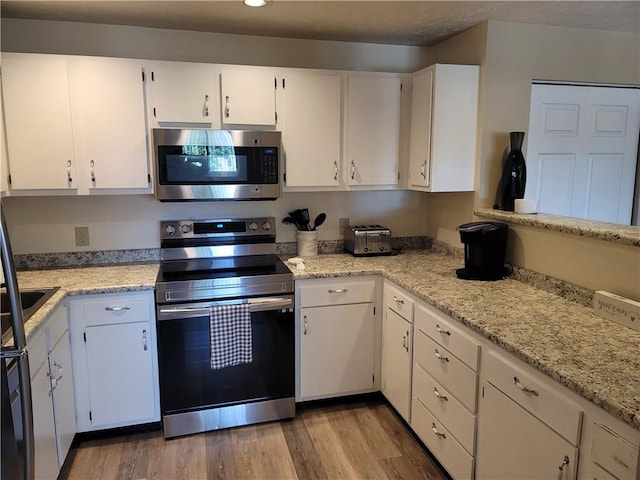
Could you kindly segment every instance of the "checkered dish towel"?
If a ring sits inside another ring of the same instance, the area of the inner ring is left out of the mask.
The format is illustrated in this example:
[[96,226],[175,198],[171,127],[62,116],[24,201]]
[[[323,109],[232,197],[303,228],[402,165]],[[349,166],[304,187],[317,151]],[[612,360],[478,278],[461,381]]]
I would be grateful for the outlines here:
[[252,362],[252,340],[251,317],[248,303],[238,305],[223,305],[210,307],[210,329],[211,351],[211,369],[218,369]]

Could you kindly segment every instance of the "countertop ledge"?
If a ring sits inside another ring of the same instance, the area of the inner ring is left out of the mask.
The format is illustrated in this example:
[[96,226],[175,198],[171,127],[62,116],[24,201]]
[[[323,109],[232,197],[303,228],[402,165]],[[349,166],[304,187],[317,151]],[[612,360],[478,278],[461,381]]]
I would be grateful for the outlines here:
[[[636,429],[640,430],[640,348],[640,333],[618,325],[595,315],[591,309],[512,279],[493,282],[465,281],[456,278],[455,269],[461,266],[460,259],[427,250],[414,250],[394,256],[358,258],[345,254],[326,254],[305,258],[306,270],[297,270],[289,264],[296,280],[367,275],[381,275],[450,316]],[[33,288],[58,285],[61,289],[33,315],[27,325],[27,339],[31,336],[67,296],[153,290],[158,270],[158,263],[17,272],[20,288]]]

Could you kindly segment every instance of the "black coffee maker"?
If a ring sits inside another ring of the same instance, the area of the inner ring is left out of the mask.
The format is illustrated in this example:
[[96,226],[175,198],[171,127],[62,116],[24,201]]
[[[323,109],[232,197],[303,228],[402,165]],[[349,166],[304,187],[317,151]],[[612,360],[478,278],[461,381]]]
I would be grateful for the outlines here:
[[461,241],[464,245],[465,261],[465,267],[455,270],[458,278],[470,280],[497,280],[502,278],[510,272],[505,267],[505,261],[508,225],[503,223],[495,222],[474,222],[461,225],[457,228],[460,233]]

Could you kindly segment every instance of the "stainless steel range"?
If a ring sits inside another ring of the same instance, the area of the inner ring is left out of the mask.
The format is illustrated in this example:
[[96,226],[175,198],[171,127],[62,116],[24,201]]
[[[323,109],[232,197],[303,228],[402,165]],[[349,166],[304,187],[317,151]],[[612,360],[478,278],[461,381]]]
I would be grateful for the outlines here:
[[275,219],[269,218],[162,221],[160,225],[161,264],[156,284],[156,296],[161,408],[165,438],[218,429],[291,417],[295,415],[295,356],[293,275],[275,253]]

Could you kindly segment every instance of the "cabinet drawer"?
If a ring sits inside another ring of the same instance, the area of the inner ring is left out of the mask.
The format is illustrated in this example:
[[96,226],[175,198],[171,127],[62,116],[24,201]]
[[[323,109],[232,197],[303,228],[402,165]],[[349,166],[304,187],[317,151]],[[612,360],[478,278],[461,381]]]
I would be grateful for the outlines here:
[[488,381],[517,403],[546,424],[574,445],[579,445],[582,417],[582,412],[579,406],[568,399],[558,394],[550,387],[530,373],[494,352],[489,352],[484,359],[483,371]]
[[328,280],[313,281],[313,283],[302,285],[300,289],[300,307],[326,306],[347,304],[364,303],[370,303],[375,301],[376,283],[374,279],[366,280],[358,280],[339,278],[332,278]]
[[435,456],[443,466],[454,479],[469,479],[473,478],[474,465],[474,458],[466,452],[464,448],[458,443],[452,435],[428,409],[418,400],[414,398],[412,404],[412,413],[411,426],[428,448]]
[[598,424],[594,424],[594,429],[592,453],[592,460],[608,472],[614,475],[617,480],[632,480],[637,479],[637,471],[639,450],[639,446],[635,445],[608,428]]
[[445,388],[472,413],[476,413],[477,374],[446,349],[419,330],[414,332],[414,361]]
[[129,323],[135,321],[153,321],[152,304],[147,296],[120,294],[103,298],[88,300],[84,300],[82,305],[85,322],[85,326],[100,325],[116,323]]
[[480,344],[467,334],[444,314],[429,306],[418,304],[415,311],[415,323],[416,327],[452,353],[473,370],[477,372],[480,350]]
[[475,450],[475,432],[476,418],[453,396],[417,364],[413,370],[413,397],[431,411],[462,445],[467,451],[473,454]]
[[385,282],[384,291],[384,304],[385,308],[389,308],[397,313],[409,322],[413,322],[414,301],[407,292],[395,286]]

